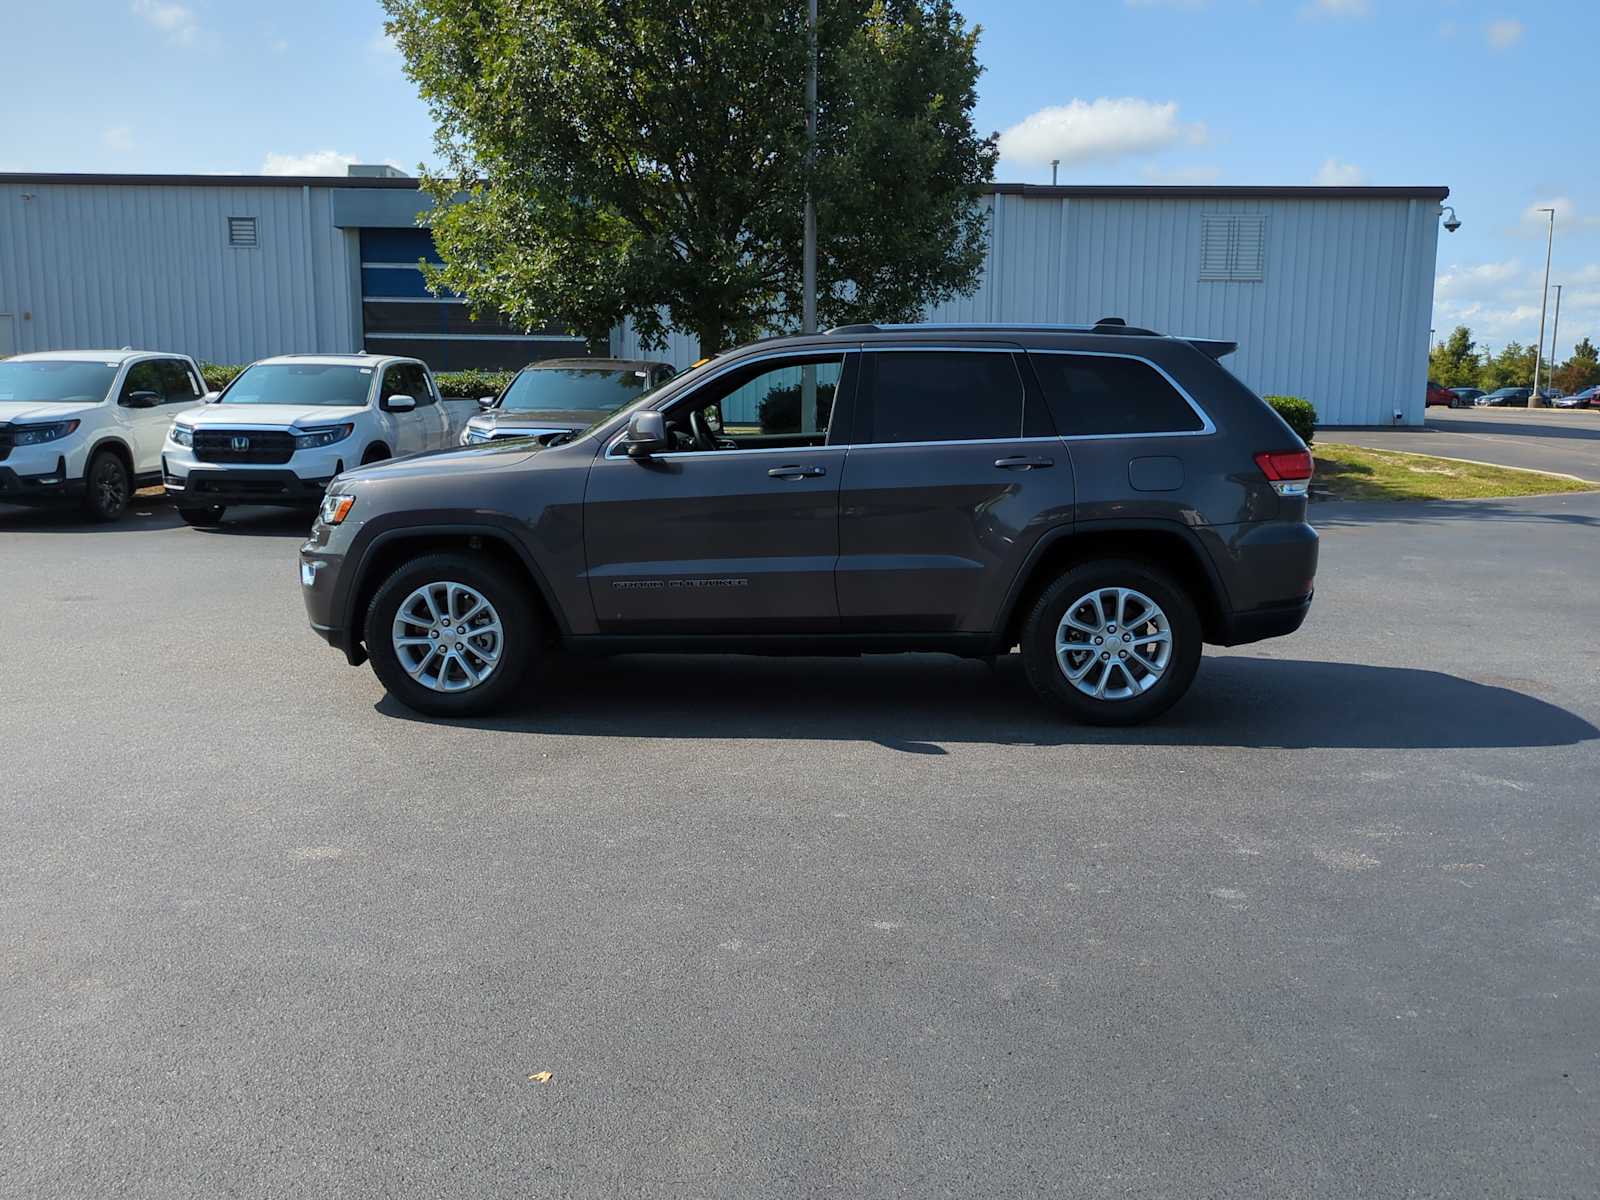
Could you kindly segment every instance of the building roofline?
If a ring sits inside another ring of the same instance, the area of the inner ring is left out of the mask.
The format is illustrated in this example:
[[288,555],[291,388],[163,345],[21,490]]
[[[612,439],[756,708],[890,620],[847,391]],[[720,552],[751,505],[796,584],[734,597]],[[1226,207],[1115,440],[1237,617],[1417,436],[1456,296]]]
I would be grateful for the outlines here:
[[[1420,199],[1442,201],[1451,194],[1446,186],[1374,187],[1163,185],[1058,185],[999,182],[980,187],[981,194],[1033,197],[1050,199],[1183,198],[1248,199]],[[418,179],[350,176],[301,176],[66,173],[0,173],[0,185],[239,187],[317,187],[384,190],[418,190]]]
[[985,194],[1014,195],[1043,198],[1145,198],[1374,199],[1416,199],[1443,200],[1451,194],[1447,186],[1382,187],[1378,186],[1235,186],[1213,185],[1057,185],[1022,183],[993,183],[981,189]]
[[322,187],[417,191],[420,182],[413,178],[400,178],[349,176],[296,176],[73,173],[0,173],[0,185],[73,186],[258,187]]

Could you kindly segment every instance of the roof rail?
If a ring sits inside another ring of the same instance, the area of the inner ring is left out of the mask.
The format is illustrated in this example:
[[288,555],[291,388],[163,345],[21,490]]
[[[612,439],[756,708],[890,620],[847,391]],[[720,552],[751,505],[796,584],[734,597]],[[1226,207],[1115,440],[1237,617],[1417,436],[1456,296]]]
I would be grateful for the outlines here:
[[823,332],[825,336],[846,336],[885,332],[913,332],[923,330],[950,332],[955,331],[990,332],[1008,330],[1023,330],[1045,332],[1058,331],[1062,332],[1116,334],[1132,336],[1162,336],[1152,329],[1128,325],[1124,319],[1117,317],[1105,317],[1092,324],[1004,322],[902,323],[858,323],[834,327]]

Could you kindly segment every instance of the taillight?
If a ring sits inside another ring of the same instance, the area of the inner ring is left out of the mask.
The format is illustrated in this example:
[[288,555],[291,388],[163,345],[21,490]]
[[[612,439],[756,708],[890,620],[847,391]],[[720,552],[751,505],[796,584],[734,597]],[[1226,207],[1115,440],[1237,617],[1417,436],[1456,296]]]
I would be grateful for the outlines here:
[[1307,449],[1290,451],[1261,452],[1254,455],[1254,460],[1263,474],[1272,484],[1275,491],[1281,496],[1306,496],[1314,469],[1313,457]]

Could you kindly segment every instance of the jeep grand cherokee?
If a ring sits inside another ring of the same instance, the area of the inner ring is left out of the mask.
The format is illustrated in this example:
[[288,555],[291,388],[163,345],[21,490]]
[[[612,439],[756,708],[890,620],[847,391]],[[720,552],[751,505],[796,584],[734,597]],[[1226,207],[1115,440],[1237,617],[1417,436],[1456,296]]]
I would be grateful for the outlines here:
[[312,628],[357,666],[369,657],[380,680],[399,701],[429,714],[462,716],[511,701],[533,660],[555,649],[608,654],[641,651],[793,653],[941,651],[986,658],[1018,648],[1032,687],[1073,717],[1122,725],[1153,717],[1180,699],[1196,674],[1203,642],[1231,645],[1287,634],[1300,626],[1311,602],[1319,542],[1305,518],[1312,457],[1280,417],[1217,362],[1234,344],[1163,336],[1109,319],[1091,327],[857,326],[757,343],[717,356],[566,441],[494,443],[351,471],[333,481],[299,563]]

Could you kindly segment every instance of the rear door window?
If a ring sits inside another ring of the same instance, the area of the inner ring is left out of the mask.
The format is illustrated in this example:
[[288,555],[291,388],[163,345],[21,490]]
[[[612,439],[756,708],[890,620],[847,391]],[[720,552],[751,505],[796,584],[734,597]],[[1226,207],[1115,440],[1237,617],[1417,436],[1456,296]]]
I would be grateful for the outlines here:
[[1017,439],[1023,435],[1024,395],[1022,383],[1011,352],[943,350],[884,350],[863,354],[866,371],[863,382],[864,397],[851,439],[858,444]]
[[1036,352],[1029,354],[1058,433],[1064,436],[1125,436],[1196,432],[1205,428],[1204,419],[1176,388],[1152,365],[1139,359],[1084,354]]

